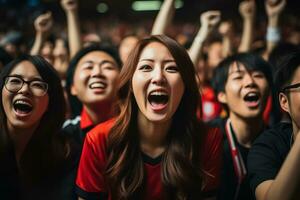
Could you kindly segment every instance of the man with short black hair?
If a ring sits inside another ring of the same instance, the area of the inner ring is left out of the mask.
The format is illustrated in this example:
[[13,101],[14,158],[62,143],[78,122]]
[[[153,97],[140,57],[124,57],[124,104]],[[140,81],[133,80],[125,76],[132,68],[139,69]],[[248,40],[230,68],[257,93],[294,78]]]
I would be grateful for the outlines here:
[[300,52],[296,52],[285,57],[280,65],[275,78],[275,83],[278,94],[281,109],[289,114],[291,122],[290,123],[282,122],[273,127],[273,128],[266,131],[256,140],[252,147],[248,157],[248,166],[251,189],[255,195],[257,200],[266,200],[299,199],[300,195],[299,187],[300,185],[300,140],[299,132],[300,128]]

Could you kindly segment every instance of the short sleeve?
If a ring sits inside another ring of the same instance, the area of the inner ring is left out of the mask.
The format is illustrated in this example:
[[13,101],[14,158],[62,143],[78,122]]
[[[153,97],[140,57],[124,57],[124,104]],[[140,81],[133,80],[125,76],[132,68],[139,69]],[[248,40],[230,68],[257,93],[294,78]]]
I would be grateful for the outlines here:
[[258,185],[263,182],[267,180],[271,180],[275,179],[276,176],[281,165],[280,164],[276,158],[275,152],[271,146],[263,142],[256,142],[252,147],[249,153],[248,158],[248,173],[250,181],[250,186],[253,193],[254,194],[255,194],[255,190]]
[[79,167],[76,180],[76,191],[77,195],[85,199],[107,199],[107,191],[105,185],[104,176],[103,176],[105,168],[105,141],[99,141],[99,137],[97,142],[93,141],[94,138],[89,136],[93,134],[88,133],[83,146],[82,154],[80,160]]
[[259,138],[255,141],[248,155],[248,173],[250,181],[250,186],[253,193],[255,195],[255,190],[258,185],[263,182],[269,180],[274,180],[280,169],[289,151],[288,139],[292,133],[283,129],[286,129],[290,127],[286,125],[282,125],[276,127],[261,134]]

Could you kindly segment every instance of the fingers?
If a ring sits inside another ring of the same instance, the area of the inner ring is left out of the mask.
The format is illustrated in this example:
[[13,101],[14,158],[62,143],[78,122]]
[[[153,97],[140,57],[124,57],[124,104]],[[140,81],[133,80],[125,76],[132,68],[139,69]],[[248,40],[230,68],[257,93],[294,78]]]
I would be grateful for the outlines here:
[[266,0],[265,5],[268,15],[271,16],[280,14],[284,8],[286,4],[286,0]]
[[239,6],[239,10],[240,14],[244,17],[249,17],[254,16],[255,10],[255,1],[253,0],[248,0],[250,1],[245,1],[241,2]]
[[78,5],[77,0],[61,0],[61,6],[62,6],[64,10],[69,11],[77,9]]
[[203,13],[201,16],[201,21],[202,25],[214,26],[215,25],[220,22],[221,16],[221,12],[216,10],[211,10],[213,11],[208,11]]
[[48,12],[37,17],[34,23],[35,25],[35,27],[37,31],[41,31],[44,32],[49,30],[52,26],[53,22],[52,18],[52,14],[49,10]]

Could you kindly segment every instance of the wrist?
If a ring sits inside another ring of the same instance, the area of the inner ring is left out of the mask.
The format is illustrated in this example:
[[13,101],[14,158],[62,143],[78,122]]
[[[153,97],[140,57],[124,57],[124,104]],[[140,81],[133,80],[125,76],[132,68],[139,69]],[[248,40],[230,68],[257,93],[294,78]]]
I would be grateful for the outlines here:
[[268,26],[267,29],[266,40],[269,42],[276,42],[280,41],[281,37],[280,31],[278,27],[276,27]]
[[269,26],[273,27],[277,27],[278,25],[278,21],[279,19],[277,15],[275,16],[273,16],[269,18],[269,22],[268,26],[271,27]]

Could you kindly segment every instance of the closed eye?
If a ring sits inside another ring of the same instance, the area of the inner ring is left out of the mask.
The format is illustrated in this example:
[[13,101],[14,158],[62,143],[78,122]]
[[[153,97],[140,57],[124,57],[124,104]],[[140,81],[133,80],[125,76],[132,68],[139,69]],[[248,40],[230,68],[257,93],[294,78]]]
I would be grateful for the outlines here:
[[153,68],[149,65],[146,64],[142,65],[137,69],[144,71],[151,71],[152,69]]
[[265,78],[264,74],[260,72],[254,72],[253,74],[252,72],[252,76],[256,78]]

